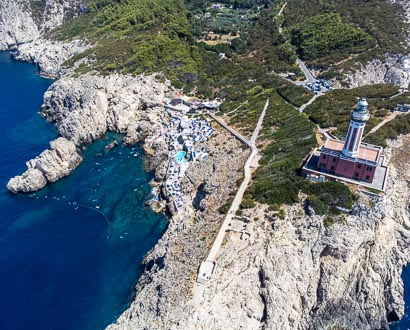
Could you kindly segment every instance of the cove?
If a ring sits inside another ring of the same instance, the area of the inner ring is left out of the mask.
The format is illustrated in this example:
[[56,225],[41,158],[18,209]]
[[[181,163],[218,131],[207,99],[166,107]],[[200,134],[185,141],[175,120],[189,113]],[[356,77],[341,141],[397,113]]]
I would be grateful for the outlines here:
[[13,195],[6,190],[7,179],[24,171],[26,161],[42,152],[57,135],[55,128],[38,115],[43,94],[53,81],[37,76],[35,65],[11,61],[8,53],[0,51],[0,259],[0,329],[102,329],[115,320],[129,306],[134,293],[134,286],[142,270],[141,262],[146,253],[154,246],[165,230],[167,222],[164,216],[152,212],[145,204],[150,192],[149,182],[153,174],[143,172],[142,150],[140,146],[128,147],[120,145],[108,152],[104,147],[114,140],[121,141],[121,136],[110,134],[89,146],[82,153],[84,161],[69,177],[48,185],[38,193]]

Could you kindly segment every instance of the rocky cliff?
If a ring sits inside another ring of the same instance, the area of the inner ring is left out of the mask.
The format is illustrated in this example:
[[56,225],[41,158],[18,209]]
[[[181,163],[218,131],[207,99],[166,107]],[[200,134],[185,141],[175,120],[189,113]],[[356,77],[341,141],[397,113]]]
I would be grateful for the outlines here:
[[[55,122],[61,138],[51,143],[51,150],[46,151],[37,158],[27,163],[28,169],[23,175],[10,180],[8,187],[13,193],[33,191],[40,189],[45,185],[46,181],[53,182],[70,173],[81,160],[76,152],[75,147],[83,143],[89,143],[102,136],[108,131],[121,133],[125,135],[124,140],[128,143],[134,143],[140,140],[154,130],[160,122],[159,117],[163,110],[162,105],[165,100],[170,87],[167,83],[160,83],[152,76],[141,76],[137,77],[117,75],[105,77],[87,75],[77,78],[62,78],[53,84],[45,94],[42,109],[42,113],[48,121]],[[38,170],[42,173],[46,180],[40,177]]]
[[38,65],[41,74],[52,77],[59,77],[62,75],[61,68],[61,64],[76,54],[81,52],[90,47],[79,40],[75,40],[70,42],[60,42],[48,40],[43,37],[45,33],[61,25],[65,19],[81,14],[84,9],[83,0],[65,0],[61,1],[53,0],[38,1],[34,0],[4,0],[0,2],[0,50],[14,49],[13,56],[16,60],[30,62]]
[[91,46],[86,44],[82,41],[77,39],[68,42],[54,41],[40,38],[30,42],[20,45],[11,53],[13,58],[18,61],[30,62],[38,66],[40,74],[49,77],[58,78],[69,72],[62,70],[62,64],[73,56],[86,50]]
[[76,168],[82,160],[81,156],[77,152],[76,147],[74,143],[64,138],[61,137],[49,143],[51,148],[43,152],[37,157],[31,160],[26,163],[28,168],[21,176],[17,176],[8,181],[7,187],[12,193],[37,191],[45,186],[47,182],[54,182],[70,174],[72,170]]
[[[195,284],[196,271],[205,254],[203,248],[210,245],[209,235],[215,236],[215,219],[220,219],[217,214],[203,213],[193,209],[171,220],[167,233],[146,259],[146,269],[137,286],[137,295],[130,308],[108,329],[336,329],[388,329],[388,321],[396,320],[403,315],[403,284],[400,276],[402,269],[410,259],[410,169],[406,161],[410,155],[410,136],[400,138],[391,149],[391,173],[386,195],[382,197],[373,197],[363,194],[351,214],[345,214],[335,225],[325,225],[324,217],[306,215],[301,195],[301,203],[288,208],[284,221],[274,217],[263,204],[248,212],[253,224],[250,241],[242,240],[234,232],[229,235],[222,250],[214,276],[206,285]],[[212,190],[205,189],[204,200],[216,200],[222,196]],[[203,171],[209,178],[213,178],[212,172]],[[221,173],[216,173],[220,181],[225,180]]]
[[0,3],[0,50],[6,50],[37,39],[46,32],[62,24],[65,18],[77,15],[84,10],[83,2],[79,0],[65,0],[61,1],[53,0],[38,1],[34,0],[2,0]]

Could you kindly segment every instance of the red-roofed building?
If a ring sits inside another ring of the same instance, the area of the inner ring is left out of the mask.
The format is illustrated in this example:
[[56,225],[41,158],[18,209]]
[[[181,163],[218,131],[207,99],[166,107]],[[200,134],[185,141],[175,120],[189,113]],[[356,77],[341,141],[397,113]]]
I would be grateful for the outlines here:
[[[358,105],[351,113],[351,118],[346,140],[344,141],[328,138],[317,154],[317,163],[313,172],[319,172],[326,176],[326,173],[332,177],[342,177],[372,184],[377,168],[382,165],[382,156],[381,158],[382,147],[362,143],[362,139],[365,125],[369,119],[368,102],[363,98],[359,100]],[[312,172],[305,166],[303,171],[308,174]]]

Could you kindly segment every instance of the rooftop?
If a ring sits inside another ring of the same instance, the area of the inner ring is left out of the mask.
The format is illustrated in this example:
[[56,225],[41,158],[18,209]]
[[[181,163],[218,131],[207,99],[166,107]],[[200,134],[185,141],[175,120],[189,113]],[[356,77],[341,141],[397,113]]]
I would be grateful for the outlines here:
[[[359,154],[358,158],[363,159],[369,161],[377,162],[381,148],[379,147],[362,144],[359,148]],[[342,141],[331,139],[327,139],[324,145],[324,148],[331,149],[329,150],[340,151],[341,152],[344,146],[344,141]]]

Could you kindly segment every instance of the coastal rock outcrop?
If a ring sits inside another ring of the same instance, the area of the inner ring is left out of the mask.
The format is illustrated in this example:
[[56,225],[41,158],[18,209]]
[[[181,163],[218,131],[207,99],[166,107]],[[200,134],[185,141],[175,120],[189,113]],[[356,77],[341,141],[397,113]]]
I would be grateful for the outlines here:
[[73,56],[86,50],[90,46],[84,44],[84,42],[80,40],[75,40],[68,42],[51,41],[43,38],[40,38],[34,41],[18,46],[16,50],[12,52],[12,56],[15,60],[33,63],[38,66],[40,74],[50,77],[61,77],[65,71],[61,68],[63,63]]
[[37,191],[45,186],[47,182],[54,182],[70,174],[72,170],[78,166],[82,159],[82,157],[78,154],[74,143],[64,138],[59,138],[50,142],[50,149],[43,152],[37,157],[31,160],[26,163],[28,168],[21,176],[17,176],[9,180],[7,187],[12,193]]
[[41,171],[37,169],[30,168],[19,176],[17,176],[9,180],[7,187],[8,190],[13,193],[17,193],[21,192],[25,193],[37,191],[45,186],[47,182],[47,180]]
[[360,69],[345,75],[345,78],[340,81],[337,85],[341,84],[350,88],[354,88],[374,84],[388,83],[397,85],[403,88],[409,88],[410,82],[410,57],[408,56],[387,54],[384,62],[378,59],[372,60]]
[[82,1],[78,0],[64,0],[60,1],[54,0],[37,1],[23,0],[2,0],[0,3],[0,50],[6,50],[37,39],[46,32],[62,24],[65,18],[75,16],[84,11],[84,6]]
[[171,89],[169,84],[157,81],[154,76],[139,76],[135,77],[116,74],[104,77],[89,74],[76,78],[64,77],[55,82],[45,94],[41,112],[48,120],[56,123],[59,134],[78,145],[82,143],[89,143],[105,134],[107,130],[127,135],[131,141],[136,142],[130,137],[136,134],[139,135],[134,139],[140,139],[154,130],[159,122],[159,117],[163,111],[162,107]]

